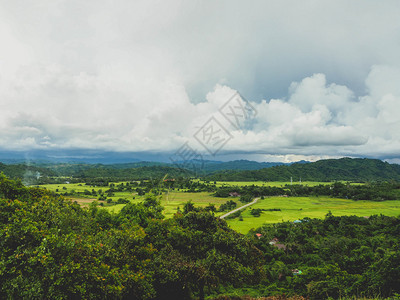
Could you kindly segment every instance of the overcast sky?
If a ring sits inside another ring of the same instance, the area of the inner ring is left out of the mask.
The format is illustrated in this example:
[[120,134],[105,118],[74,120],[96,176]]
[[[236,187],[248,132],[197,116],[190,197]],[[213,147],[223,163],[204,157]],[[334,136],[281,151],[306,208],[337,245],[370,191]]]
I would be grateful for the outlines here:
[[[213,154],[214,159],[237,158],[273,161],[287,161],[347,156],[380,158],[400,163],[400,1],[394,1],[180,1],[42,0],[28,1],[16,0],[10,1],[0,0],[0,150],[64,149],[94,149],[108,151],[130,151],[175,152],[184,144],[199,152]],[[240,126],[230,123],[224,111],[232,103],[248,106],[252,112]],[[220,143],[209,144],[217,137],[207,135],[206,128],[224,134]],[[243,96],[238,99],[231,98],[237,91]]]

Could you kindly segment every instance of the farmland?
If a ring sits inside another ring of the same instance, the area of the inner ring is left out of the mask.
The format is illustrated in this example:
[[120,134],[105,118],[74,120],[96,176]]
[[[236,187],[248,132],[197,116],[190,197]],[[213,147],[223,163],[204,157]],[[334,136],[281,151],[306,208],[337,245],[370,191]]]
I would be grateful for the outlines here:
[[[400,215],[400,200],[395,200],[375,202],[362,200],[356,201],[348,199],[333,198],[328,196],[294,197],[271,196],[264,199],[260,199],[257,203],[243,211],[240,218],[227,219],[228,224],[237,231],[242,233],[246,233],[252,228],[256,228],[266,223],[275,223],[285,221],[291,221],[307,217],[312,218],[323,218],[329,211],[338,216],[347,215],[367,216],[384,214],[390,216],[396,216]],[[164,214],[166,218],[170,218],[177,212],[178,208],[182,208],[184,204],[190,201],[196,206],[203,207],[213,204],[218,209],[220,205],[229,200],[235,201],[238,207],[242,205],[238,197],[231,197],[225,198],[219,197],[215,197],[209,192],[187,192],[187,190],[168,190],[161,193],[160,201],[164,209]],[[97,199],[99,193],[108,189],[108,187],[94,187],[81,184],[53,184],[41,186],[53,191],[62,194],[68,192],[74,194],[65,197],[78,202],[81,206],[86,206]],[[126,199],[133,203],[137,203],[144,200],[143,196],[139,196],[135,191],[117,191],[107,198],[107,200],[112,199],[112,201],[98,201],[104,208],[114,213],[118,213],[126,204],[117,204],[118,199]],[[216,182],[216,186],[250,186],[248,185],[281,187],[291,183],[285,182]],[[260,209],[261,213],[259,217],[254,217],[251,213],[251,209]],[[320,182],[302,182],[302,185],[314,186],[325,183]],[[215,212],[217,216],[222,215],[222,212]],[[116,186],[126,182],[113,183]]]
[[[229,225],[238,232],[247,233],[249,229],[259,227],[266,223],[276,223],[284,221],[292,221],[306,217],[313,218],[322,218],[330,211],[336,216],[352,215],[361,216],[379,215],[382,214],[390,216],[396,216],[400,215],[400,200],[384,201],[380,202],[362,201],[364,200],[356,201],[343,199],[324,197],[269,197],[259,201],[250,208],[246,209],[241,215],[243,219],[241,222],[238,218],[227,220]],[[267,210],[262,212],[259,218],[250,214],[251,209],[263,209]],[[280,211],[267,211],[272,209],[280,209]]]
[[[291,182],[278,181],[216,181],[216,186],[252,186],[250,185],[261,186],[282,187],[286,185],[290,185],[291,183]],[[293,181],[292,183],[295,184],[301,184],[307,186],[314,186],[322,184],[329,184],[332,182],[323,182],[303,181],[305,182],[297,181]]]

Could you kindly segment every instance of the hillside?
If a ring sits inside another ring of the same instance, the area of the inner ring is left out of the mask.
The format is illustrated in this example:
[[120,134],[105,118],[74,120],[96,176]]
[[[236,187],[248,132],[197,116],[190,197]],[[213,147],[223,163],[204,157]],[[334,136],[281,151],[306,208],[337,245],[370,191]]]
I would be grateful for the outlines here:
[[[202,162],[198,161],[193,162],[196,166],[197,175],[209,180],[226,181],[288,181],[292,178],[293,182],[306,181],[330,181],[341,180],[362,182],[371,181],[382,181],[393,180],[400,181],[400,165],[387,163],[376,159],[343,158],[323,160],[311,163],[300,162],[289,165],[265,162],[264,163],[244,160],[239,160],[227,162],[209,161]],[[72,177],[78,179],[108,178],[110,180],[135,180],[161,178],[168,174],[169,177],[186,177],[194,176],[193,170],[184,170],[173,164],[150,162],[137,162],[133,163],[107,165],[101,164],[72,164],[68,163],[54,164],[38,164],[28,165],[20,164],[8,165],[0,163],[0,171],[13,178],[20,178],[27,183],[35,183],[40,176],[42,184],[47,177]]]
[[265,168],[269,168],[275,166],[281,165],[285,165],[284,163],[276,162],[260,162],[245,160],[236,160],[227,162],[211,161],[204,161],[203,165],[201,169],[203,174],[209,174],[213,172],[227,170],[257,170]]
[[11,178],[18,178],[22,179],[25,183],[29,184],[31,181],[35,181],[36,180],[42,176],[54,176],[56,175],[53,171],[46,168],[35,166],[31,166],[23,164],[7,165],[0,162],[0,172],[4,172],[3,173]]
[[[18,164],[4,164],[0,163],[0,170],[10,177],[23,179],[28,176],[34,179],[39,174],[43,176],[85,178],[110,178],[118,180],[123,179],[137,179],[163,178],[167,173],[171,177],[182,177],[193,176],[194,167],[198,175],[202,176],[210,174],[214,172],[225,170],[256,170],[283,164],[274,162],[259,162],[244,160],[239,160],[226,162],[206,160],[204,161],[194,160],[181,165],[177,165],[170,163],[166,163],[147,161],[127,163],[109,164],[71,163],[31,162],[27,165],[22,163]],[[181,168],[187,166],[187,170]]]
[[290,181],[291,177],[295,181],[330,181],[341,180],[362,182],[369,181],[394,180],[400,180],[400,165],[387,163],[377,159],[343,158],[341,159],[328,159],[306,164],[296,163],[289,166],[277,166],[269,168],[265,168],[260,170],[238,171],[228,171],[218,172],[206,177],[209,180],[232,181]]

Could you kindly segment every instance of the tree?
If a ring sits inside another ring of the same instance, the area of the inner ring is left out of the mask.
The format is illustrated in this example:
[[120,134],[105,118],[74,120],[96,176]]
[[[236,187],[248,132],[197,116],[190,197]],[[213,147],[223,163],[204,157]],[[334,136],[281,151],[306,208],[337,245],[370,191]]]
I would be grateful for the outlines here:
[[243,203],[247,203],[251,202],[253,198],[251,194],[243,194],[245,195],[241,195],[239,201],[241,201]]

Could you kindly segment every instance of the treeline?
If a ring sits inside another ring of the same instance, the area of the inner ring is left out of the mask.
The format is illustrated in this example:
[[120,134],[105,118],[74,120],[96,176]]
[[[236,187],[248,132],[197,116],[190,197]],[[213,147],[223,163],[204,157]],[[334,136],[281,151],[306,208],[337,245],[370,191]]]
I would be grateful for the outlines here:
[[240,196],[240,199],[248,199],[241,202],[249,202],[253,197],[272,196],[290,196],[295,197],[299,196],[303,197],[308,196],[329,196],[339,198],[357,200],[368,200],[375,201],[394,200],[400,198],[400,183],[394,182],[371,183],[367,184],[354,185],[349,183],[336,182],[332,184],[322,184],[314,186],[301,185],[297,184],[291,185],[286,185],[282,187],[258,186],[254,185],[244,186],[228,186],[216,187],[215,190],[214,196],[221,197]]
[[103,167],[115,169],[129,169],[143,167],[147,167],[160,166],[177,168],[185,168],[189,171],[196,171],[200,175],[206,175],[216,171],[227,170],[256,170],[278,165],[282,165],[285,163],[271,162],[259,162],[244,160],[238,160],[226,162],[203,160],[191,160],[189,161],[183,161],[176,164],[173,163],[149,162],[144,161],[131,163],[107,164],[108,165],[100,164],[77,164],[67,163],[45,164],[41,165],[49,168],[64,176],[70,176],[75,175],[78,170]]
[[187,171],[176,168],[164,166],[149,166],[134,168],[122,169],[118,169],[107,167],[102,165],[102,166],[94,168],[85,169],[78,172],[73,175],[74,177],[79,178],[83,180],[97,178],[111,178],[116,181],[127,180],[139,180],[155,178],[163,178],[167,174],[172,177],[187,177],[191,175]]
[[344,158],[340,159],[335,159],[321,160],[316,162],[304,164],[305,163],[296,163],[289,166],[276,166],[259,170],[239,171],[224,171],[215,173],[205,177],[206,180],[217,181],[290,181],[291,177],[296,182],[301,181],[345,181],[366,182],[375,181],[400,180],[400,165],[387,163],[376,159],[359,159]]
[[[175,167],[155,165],[137,167],[133,168],[126,168],[97,164],[99,165],[75,164],[69,164],[65,165],[57,165],[42,167],[37,167],[21,165],[3,165],[4,174],[13,178],[20,178],[26,183],[30,185],[58,183],[58,184],[67,182],[74,183],[87,183],[91,185],[106,186],[111,182],[139,180],[150,180],[163,178],[167,173],[170,178],[186,178],[193,177],[193,174],[187,170]],[[29,181],[25,180],[29,177]],[[0,169],[1,172],[1,164]]]

